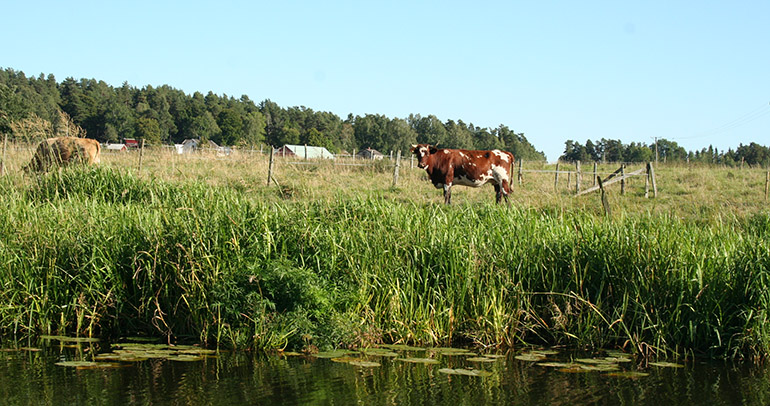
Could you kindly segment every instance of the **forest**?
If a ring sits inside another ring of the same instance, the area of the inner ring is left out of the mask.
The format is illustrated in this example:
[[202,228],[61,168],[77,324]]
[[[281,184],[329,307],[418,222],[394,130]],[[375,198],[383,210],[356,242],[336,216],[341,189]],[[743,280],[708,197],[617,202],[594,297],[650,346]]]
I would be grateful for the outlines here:
[[572,140],[566,141],[564,154],[559,159],[563,161],[572,162],[578,161],[585,162],[648,162],[652,161],[669,162],[694,162],[718,164],[733,166],[742,164],[770,166],[770,148],[753,142],[748,145],[741,144],[734,150],[720,151],[712,146],[695,151],[687,151],[674,141],[663,139],[656,139],[654,143],[647,144],[633,142],[629,144],[624,144],[618,140],[610,140],[604,139],[594,142],[588,139],[584,145]]
[[125,82],[119,87],[114,87],[100,80],[67,78],[59,83],[52,74],[27,77],[23,72],[8,68],[0,71],[0,131],[15,137],[30,136],[34,129],[49,128],[54,135],[70,125],[61,122],[69,119],[83,130],[87,137],[103,142],[115,143],[127,138],[141,139],[150,144],[171,144],[195,137],[203,141],[211,140],[219,145],[248,147],[263,144],[275,146],[290,144],[322,146],[334,153],[353,153],[364,148],[373,148],[386,153],[399,150],[406,152],[414,143],[431,143],[453,148],[474,149],[505,149],[526,160],[545,160],[544,153],[535,149],[522,133],[517,133],[504,125],[489,129],[467,124],[462,119],[442,121],[433,115],[410,114],[407,118],[390,118],[379,114],[349,115],[344,120],[334,113],[317,111],[303,106],[283,107],[268,99],[256,103],[246,95],[238,97],[196,92],[190,95],[166,85],[155,87],[149,85],[139,88]]
[[[177,144],[186,139],[210,140],[222,146],[254,147],[260,145],[280,146],[286,144],[323,146],[334,153],[353,153],[364,148],[373,148],[382,152],[405,151],[414,143],[431,143],[451,148],[472,149],[505,149],[526,161],[543,161],[547,158],[525,136],[502,124],[495,128],[484,128],[465,123],[462,119],[442,121],[434,115],[411,114],[405,118],[392,118],[379,114],[349,115],[344,119],[331,112],[316,111],[305,106],[283,107],[267,98],[257,103],[246,95],[238,97],[196,92],[190,95],[166,85],[137,87],[125,82],[119,87],[114,87],[100,80],[67,78],[59,83],[52,74],[27,77],[22,71],[7,68],[0,71],[0,132],[18,138],[37,138],[73,127],[84,131],[86,136],[104,143],[116,143],[128,138],[143,140],[150,144]],[[722,152],[711,146],[695,151],[687,151],[674,141],[658,138],[652,143],[633,142],[626,144],[619,140],[586,140],[585,144],[571,140],[566,141],[563,155],[558,159],[569,162],[640,162],[655,161],[716,163],[730,166],[739,164],[770,165],[770,149],[755,142]]]

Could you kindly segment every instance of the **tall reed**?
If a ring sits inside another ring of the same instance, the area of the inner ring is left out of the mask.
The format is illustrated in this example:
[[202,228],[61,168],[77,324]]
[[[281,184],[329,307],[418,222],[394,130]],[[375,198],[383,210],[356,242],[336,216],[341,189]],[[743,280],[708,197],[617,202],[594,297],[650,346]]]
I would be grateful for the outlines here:
[[766,212],[696,221],[669,214],[625,214],[609,219],[589,211],[559,207],[497,207],[489,203],[451,206],[373,195],[332,199],[288,196],[274,188],[258,191],[198,181],[168,181],[111,168],[74,168],[21,182],[8,177],[0,183],[0,332],[17,336],[45,333],[117,336],[141,334],[259,349],[361,346],[383,341],[432,345],[467,344],[508,347],[530,343],[559,344],[588,347],[618,346],[645,353],[702,353],[734,357],[765,356],[770,348],[768,271],[770,266],[770,218]]

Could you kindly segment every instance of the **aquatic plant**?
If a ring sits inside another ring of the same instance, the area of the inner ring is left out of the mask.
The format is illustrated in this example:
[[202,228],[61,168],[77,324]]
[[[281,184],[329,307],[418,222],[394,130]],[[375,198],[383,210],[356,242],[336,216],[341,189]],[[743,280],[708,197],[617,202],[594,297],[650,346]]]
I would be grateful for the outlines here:
[[489,347],[510,347],[529,342],[593,347],[618,346],[643,354],[708,354],[732,357],[765,356],[770,348],[769,306],[770,220],[766,211],[703,218],[651,212],[628,213],[607,219],[599,212],[579,208],[476,205],[443,205],[372,195],[332,198],[286,198],[197,180],[169,181],[108,167],[66,170],[23,181],[9,176],[0,182],[0,326],[3,336],[62,334],[111,337],[143,334],[166,339],[261,349],[363,347],[383,341],[438,346],[459,343]]

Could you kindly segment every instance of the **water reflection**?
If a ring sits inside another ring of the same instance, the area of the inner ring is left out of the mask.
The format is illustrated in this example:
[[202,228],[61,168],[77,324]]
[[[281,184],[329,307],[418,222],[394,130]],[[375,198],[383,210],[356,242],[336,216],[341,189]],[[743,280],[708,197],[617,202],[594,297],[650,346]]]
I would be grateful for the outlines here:
[[[0,351],[0,403],[11,405],[122,405],[126,404],[181,405],[229,405],[246,404],[307,405],[375,404],[468,405],[492,404],[531,405],[662,405],[666,404],[739,405],[770,405],[770,375],[766,367],[715,362],[691,361],[683,368],[646,367],[635,363],[622,368],[646,372],[647,376],[632,378],[611,376],[597,371],[567,373],[529,361],[519,361],[511,354],[491,362],[472,362],[463,355],[445,355],[423,351],[414,353],[414,357],[434,357],[440,364],[402,363],[390,357],[376,357],[381,367],[359,367],[325,358],[268,355],[226,352],[194,362],[149,359],[141,362],[123,363],[117,368],[80,369],[57,366],[56,362],[94,358],[94,354],[106,351],[99,343],[78,343],[74,346],[52,345],[37,350],[13,348]],[[438,371],[444,368],[482,369],[491,372],[491,376],[481,377],[450,375]],[[574,355],[548,355],[550,360],[569,361]]]

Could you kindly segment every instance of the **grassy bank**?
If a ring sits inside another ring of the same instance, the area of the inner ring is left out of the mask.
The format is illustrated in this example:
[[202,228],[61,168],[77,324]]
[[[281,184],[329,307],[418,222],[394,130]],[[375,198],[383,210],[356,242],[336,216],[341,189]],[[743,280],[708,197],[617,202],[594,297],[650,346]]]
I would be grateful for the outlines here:
[[111,337],[141,334],[259,349],[361,346],[383,341],[406,341],[430,345],[466,344],[504,346],[538,343],[584,346],[620,346],[647,353],[701,353],[733,357],[765,356],[770,349],[770,326],[767,322],[770,300],[770,215],[761,210],[704,217],[642,211],[605,218],[597,210],[549,202],[508,208],[491,206],[492,192],[488,189],[483,203],[448,206],[402,197],[410,191],[393,188],[356,197],[341,193],[319,197],[296,181],[279,188],[236,187],[230,180],[219,186],[199,180],[166,180],[109,168],[68,170],[32,179],[5,177],[0,183],[0,329],[5,336],[44,334],[96,335]]

